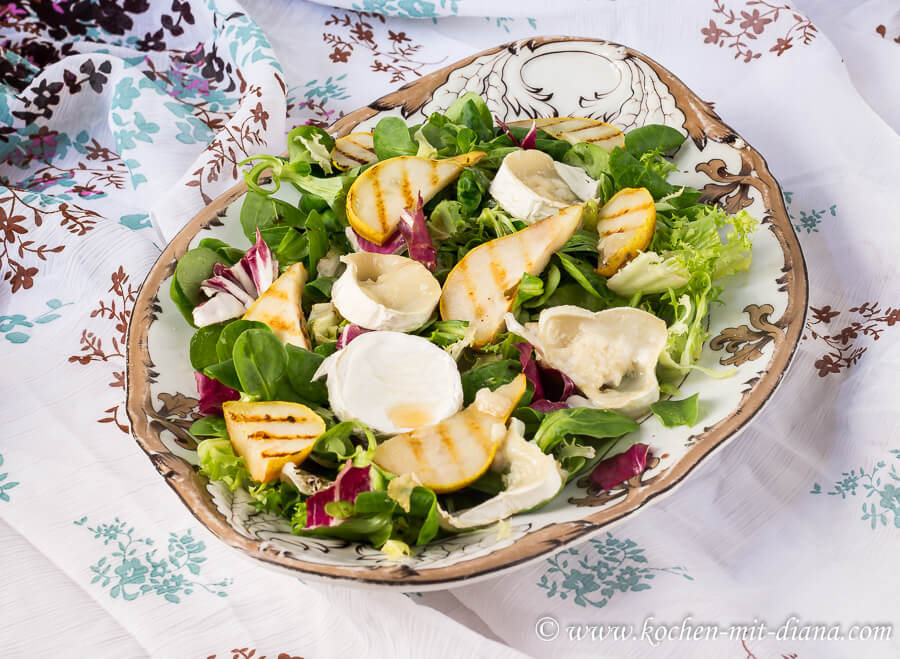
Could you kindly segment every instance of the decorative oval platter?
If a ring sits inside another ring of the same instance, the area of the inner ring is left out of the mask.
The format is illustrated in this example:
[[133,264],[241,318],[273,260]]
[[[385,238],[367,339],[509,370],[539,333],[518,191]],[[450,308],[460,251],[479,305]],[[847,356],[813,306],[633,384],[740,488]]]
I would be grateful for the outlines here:
[[197,415],[183,410],[197,395],[187,353],[191,331],[167,294],[177,259],[206,236],[236,244],[243,240],[238,217],[246,185],[239,183],[208,206],[183,229],[165,249],[140,289],[129,330],[127,408],[135,438],[163,477],[202,524],[225,543],[261,563],[305,576],[354,584],[423,591],[500,573],[585,539],[671,491],[704,459],[735,437],[771,397],[790,362],[804,325],[807,302],[807,277],[802,253],[785,209],[780,189],[764,159],[673,74],[641,53],[613,43],[579,38],[537,38],[496,47],[430,74],[342,118],[328,130],[336,136],[372,128],[383,116],[396,115],[415,123],[426,119],[431,112],[446,109],[460,94],[472,90],[485,98],[493,114],[507,122],[531,117],[580,116],[604,120],[625,131],[650,123],[667,124],[689,137],[673,158],[680,171],[670,179],[702,190],[704,201],[721,204],[730,214],[745,209],[762,223],[754,242],[753,263],[749,271],[732,278],[718,305],[713,305],[709,319],[709,338],[699,365],[711,369],[736,368],[737,374],[721,380],[694,370],[680,387],[685,396],[698,392],[703,403],[703,418],[695,428],[665,428],[652,416],[641,423],[640,441],[652,446],[646,470],[610,491],[593,491],[584,478],[571,482],[551,503],[536,511],[513,516],[506,525],[433,542],[399,562],[370,547],[334,539],[295,536],[285,520],[255,510],[245,490],[230,491],[196,472],[196,442],[186,430]]

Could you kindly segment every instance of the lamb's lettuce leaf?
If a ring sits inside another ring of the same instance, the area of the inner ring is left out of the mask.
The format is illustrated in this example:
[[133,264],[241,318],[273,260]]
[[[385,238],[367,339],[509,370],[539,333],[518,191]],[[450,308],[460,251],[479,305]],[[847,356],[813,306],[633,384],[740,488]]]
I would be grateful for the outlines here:
[[398,117],[384,117],[377,123],[373,133],[374,150],[380,161],[395,157],[409,155],[416,155],[420,147],[416,141],[410,134],[410,130],[402,119]]

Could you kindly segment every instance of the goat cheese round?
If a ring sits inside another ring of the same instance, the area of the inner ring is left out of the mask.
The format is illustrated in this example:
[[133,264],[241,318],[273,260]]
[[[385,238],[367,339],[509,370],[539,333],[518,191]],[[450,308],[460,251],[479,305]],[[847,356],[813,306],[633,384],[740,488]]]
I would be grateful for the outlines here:
[[455,360],[446,352],[423,337],[390,331],[374,331],[357,336],[345,347],[324,360],[312,379],[327,376],[326,384],[331,408],[340,420],[357,420],[382,433],[396,434],[441,421],[461,410],[463,399],[461,380]]

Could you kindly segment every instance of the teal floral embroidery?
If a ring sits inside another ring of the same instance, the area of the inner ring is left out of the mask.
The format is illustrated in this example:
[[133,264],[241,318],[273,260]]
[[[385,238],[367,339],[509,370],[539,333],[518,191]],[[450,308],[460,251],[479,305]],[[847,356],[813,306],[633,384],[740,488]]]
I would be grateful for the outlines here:
[[[497,28],[502,28],[506,33],[510,33],[510,25],[517,20],[513,17],[485,17],[485,20],[489,22],[494,22]],[[535,18],[525,18],[533,30],[537,28],[537,22]]]
[[136,99],[140,96],[140,91],[134,87],[132,77],[128,76],[121,79],[115,87],[112,103],[112,109],[118,108],[130,110],[132,106],[132,101]]
[[344,74],[335,78],[329,76],[325,81],[320,83],[317,79],[312,80],[305,84],[305,90],[303,94],[306,99],[318,98],[323,101],[328,100],[344,100],[350,97],[345,86],[338,83],[346,78],[348,74]]
[[138,230],[150,227],[151,225],[149,213],[139,213],[135,214],[129,214],[120,216],[119,224],[123,225],[132,230]]
[[[215,0],[207,0],[207,7],[219,18],[216,22],[219,27],[213,31],[213,42],[218,41],[221,34],[228,46],[232,59],[238,62],[241,67],[245,67],[248,63],[265,62],[271,66],[280,73],[282,69],[265,34],[256,22],[242,12],[224,12],[217,7]],[[241,59],[236,55],[241,47]]]
[[137,148],[137,141],[148,143],[152,143],[153,139],[152,135],[159,132],[160,128],[158,124],[147,120],[141,112],[135,112],[129,115],[124,115],[117,113],[112,114],[113,121],[117,126],[124,127],[133,124],[133,128],[125,128],[115,131],[115,135],[117,148],[121,151]]
[[47,324],[62,316],[56,311],[73,303],[64,303],[54,298],[45,303],[48,310],[30,319],[21,314],[7,315],[0,316],[0,334],[3,334],[6,340],[14,344],[26,343],[30,338],[30,334],[26,331],[37,325]]
[[[18,486],[20,482],[14,481],[8,481],[8,472],[0,473],[0,501],[9,502],[10,498],[8,491]],[[4,459],[1,453],[0,455],[0,467],[2,467],[4,463]]]
[[206,144],[213,139],[213,132],[208,126],[199,119],[189,115],[184,121],[175,122],[175,126],[181,131],[174,137],[179,141],[185,144],[192,144],[197,143]]
[[[208,584],[193,578],[199,575],[205,561],[205,543],[194,538],[191,531],[169,534],[166,555],[158,555],[152,538],[136,536],[134,527],[116,517],[112,523],[102,523],[93,527],[86,526],[96,540],[101,540],[104,546],[113,550],[109,555],[102,557],[89,568],[93,574],[92,584],[98,583],[113,598],[121,597],[129,601],[144,596],[155,595],[173,603],[179,603],[182,597],[189,596],[199,589],[220,597],[227,597],[226,589],[232,582],[231,578]],[[88,517],[83,517],[73,523],[79,526],[85,526]]]
[[819,232],[818,227],[829,214],[833,217],[837,215],[837,207],[835,203],[826,209],[817,210],[814,208],[808,211],[801,210],[798,219],[791,211],[793,192],[785,191],[784,195],[788,210],[789,217],[794,224],[794,227],[797,232],[802,232],[805,230],[807,234],[814,232]]
[[[888,464],[884,461],[879,461],[868,471],[861,467],[841,474],[842,478],[836,481],[826,494],[830,496],[840,496],[842,500],[857,496],[858,491],[865,492],[864,498],[874,500],[862,503],[862,521],[869,521],[871,529],[875,530],[879,525],[888,526],[891,522],[895,528],[900,529],[900,474],[897,469],[897,464],[892,464],[888,473],[882,472]],[[822,486],[816,481],[809,494],[823,494]],[[895,460],[900,460],[900,448],[889,451]]]
[[590,540],[588,544],[560,552],[546,562],[551,566],[540,578],[537,587],[546,590],[548,599],[557,596],[565,601],[570,595],[578,606],[604,607],[617,592],[635,592],[651,589],[650,581],[660,572],[681,576],[686,579],[693,580],[684,567],[655,568],[646,566],[647,560],[643,549],[630,539],[619,540],[608,532],[605,539]]
[[[288,90],[287,99],[287,110],[289,118],[295,122],[303,122],[318,125],[328,125],[335,120],[336,109],[327,107],[330,102],[341,101],[351,98],[346,87],[341,82],[346,78],[348,74],[343,74],[337,77],[330,76],[325,80],[321,82],[317,79],[312,80],[301,86],[293,86]],[[291,113],[303,111],[301,116],[295,116]]]
[[411,18],[436,18],[443,15],[458,14],[458,0],[438,0],[442,12],[438,12],[436,3],[423,0],[364,0],[360,3],[353,4],[354,9],[386,15]]

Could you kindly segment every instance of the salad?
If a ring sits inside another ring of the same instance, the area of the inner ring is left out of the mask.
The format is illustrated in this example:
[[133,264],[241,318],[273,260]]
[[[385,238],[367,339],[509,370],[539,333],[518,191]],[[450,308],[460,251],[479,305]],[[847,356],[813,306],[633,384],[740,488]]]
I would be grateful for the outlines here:
[[[586,474],[595,487],[609,489],[645,469],[648,446],[637,443],[637,421],[652,413],[666,426],[697,423],[698,396],[679,399],[678,384],[697,364],[707,333],[704,319],[729,276],[749,268],[755,220],[744,211],[734,215],[700,201],[701,191],[669,181],[677,166],[668,158],[685,140],[680,131],[657,124],[623,133],[609,124],[586,118],[548,118],[505,123],[493,117],[483,99],[467,92],[444,111],[412,127],[396,116],[381,119],[371,133],[353,133],[336,140],[317,126],[297,126],[288,136],[287,155],[252,157],[239,221],[250,248],[206,237],[178,261],[170,289],[172,300],[195,330],[188,347],[202,415],[192,426],[201,473],[231,489],[244,488],[258,509],[287,519],[294,533],[365,542],[396,558],[440,536],[493,525],[551,502],[569,480]],[[299,201],[290,204],[275,193],[284,185],[299,191]]]

